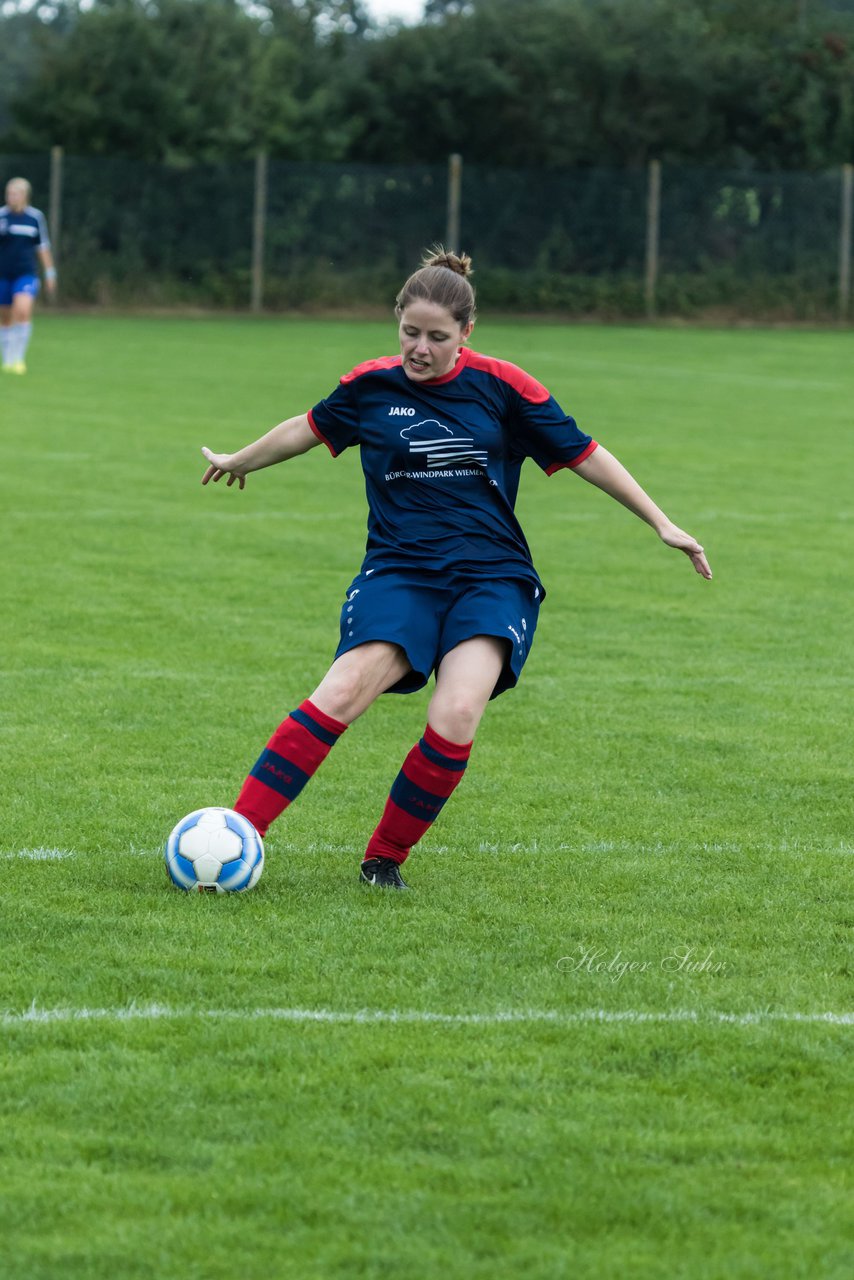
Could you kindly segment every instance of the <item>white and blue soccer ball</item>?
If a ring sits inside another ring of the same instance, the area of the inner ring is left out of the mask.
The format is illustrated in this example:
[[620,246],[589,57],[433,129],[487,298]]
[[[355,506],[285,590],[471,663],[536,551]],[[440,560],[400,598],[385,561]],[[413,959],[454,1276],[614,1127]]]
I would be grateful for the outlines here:
[[263,840],[251,822],[233,810],[220,807],[207,807],[192,812],[178,822],[169,836],[165,850],[166,869],[171,880],[178,888],[193,892],[222,893],[239,892],[253,888],[261,877],[264,864]]

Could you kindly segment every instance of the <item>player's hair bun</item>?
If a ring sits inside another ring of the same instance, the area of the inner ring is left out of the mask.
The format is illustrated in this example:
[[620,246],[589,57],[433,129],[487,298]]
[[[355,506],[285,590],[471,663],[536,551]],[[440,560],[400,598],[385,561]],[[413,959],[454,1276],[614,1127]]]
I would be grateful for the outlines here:
[[424,257],[422,267],[444,267],[465,278],[472,274],[472,259],[464,253],[458,254],[446,250],[440,245],[435,245]]
[[429,301],[447,309],[460,325],[466,326],[474,322],[476,309],[474,288],[468,278],[471,273],[471,259],[466,255],[446,251],[442,245],[436,244],[424,254],[421,267],[410,276],[397,296],[395,313],[400,317],[405,308],[417,300]]

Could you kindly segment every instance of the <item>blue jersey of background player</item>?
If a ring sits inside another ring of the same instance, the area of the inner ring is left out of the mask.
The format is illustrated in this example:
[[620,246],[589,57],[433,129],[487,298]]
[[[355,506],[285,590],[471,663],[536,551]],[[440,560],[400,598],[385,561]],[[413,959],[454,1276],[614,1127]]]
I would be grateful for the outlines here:
[[0,209],[0,345],[3,372],[21,374],[26,372],[25,358],[31,335],[34,302],[39,290],[39,264],[43,267],[48,293],[53,294],[56,288],[56,275],[45,218],[41,211],[30,205],[31,187],[25,178],[13,178],[6,185],[6,202]]
[[335,456],[350,445],[360,447],[369,503],[368,547],[361,571],[345,593],[336,659],[313,693],[280,724],[246,779],[234,806],[264,834],[271,823],[296,797],[347,728],[384,691],[410,692],[436,676],[424,734],[405,758],[361,863],[361,882],[404,890],[400,866],[463,778],[477,727],[490,699],[515,683],[530,649],[543,592],[514,509],[521,465],[528,456],[549,473],[566,467],[611,495],[652,526],[665,544],[685,552],[703,578],[712,577],[702,546],[671,522],[616,459],[577,427],[543,386],[515,366],[470,351],[466,345],[474,326],[475,302],[468,257],[437,251],[407,280],[397,299],[400,354],[360,365],[312,410],[282,423],[236,454],[218,454],[203,448],[208,464],[202,483],[223,478],[243,489],[247,473],[300,455],[323,441]]

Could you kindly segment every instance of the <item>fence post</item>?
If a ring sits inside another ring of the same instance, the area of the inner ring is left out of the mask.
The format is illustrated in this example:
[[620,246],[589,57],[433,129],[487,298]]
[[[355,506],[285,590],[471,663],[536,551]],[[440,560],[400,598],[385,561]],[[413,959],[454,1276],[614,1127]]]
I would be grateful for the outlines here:
[[648,317],[654,317],[656,310],[656,293],[659,259],[661,178],[661,163],[658,159],[649,161],[648,170],[648,180],[646,218],[645,283],[644,289],[646,313]]
[[448,194],[446,240],[446,248],[453,253],[460,253],[460,223],[462,156],[458,153],[454,153],[449,156],[448,165]]
[[60,255],[61,221],[63,171],[64,152],[62,146],[52,146],[50,154],[50,172],[48,225],[54,262],[58,267]]
[[849,313],[851,282],[852,210],[854,203],[854,165],[847,163],[841,166],[841,197],[839,251],[839,320],[846,321]]
[[262,311],[264,275],[264,249],[267,208],[267,185],[268,159],[266,151],[260,150],[256,153],[255,162],[251,288],[251,309],[254,314]]

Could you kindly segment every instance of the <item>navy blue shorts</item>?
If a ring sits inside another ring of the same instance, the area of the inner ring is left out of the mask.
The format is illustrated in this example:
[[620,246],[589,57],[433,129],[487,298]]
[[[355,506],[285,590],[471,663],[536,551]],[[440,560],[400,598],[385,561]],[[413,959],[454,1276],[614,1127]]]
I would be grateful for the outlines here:
[[523,580],[488,580],[459,575],[434,575],[379,569],[359,574],[348,589],[341,614],[341,635],[335,658],[367,642],[382,641],[399,645],[405,652],[413,669],[388,691],[407,694],[423,687],[447,653],[465,640],[481,635],[494,636],[507,641],[507,657],[491,698],[516,685],[528,655],[536,628],[542,591],[535,583]]
[[15,295],[24,293],[34,297],[38,294],[40,285],[39,278],[35,275],[24,275],[14,278],[0,277],[0,306],[10,306]]

